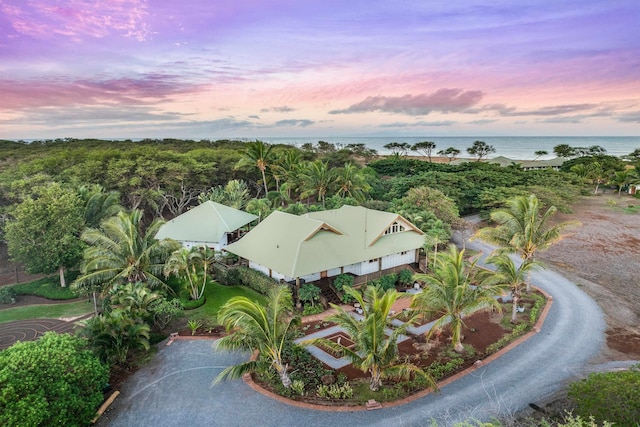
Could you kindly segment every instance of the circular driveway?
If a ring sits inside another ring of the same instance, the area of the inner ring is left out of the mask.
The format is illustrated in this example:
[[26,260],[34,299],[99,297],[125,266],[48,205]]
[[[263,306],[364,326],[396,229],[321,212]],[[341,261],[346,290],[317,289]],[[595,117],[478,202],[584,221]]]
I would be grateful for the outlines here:
[[[510,415],[548,397],[562,387],[566,381],[580,375],[590,358],[598,354],[604,342],[604,322],[602,312],[595,302],[576,286],[554,271],[542,270],[532,274],[533,284],[551,294],[554,300],[541,332],[495,361],[442,388],[440,394],[432,394],[405,405],[373,411],[343,412],[315,411],[291,406],[268,398],[254,391],[240,379],[210,387],[211,381],[225,367],[246,359],[247,355],[212,351],[212,340],[179,340],[168,346],[162,345],[154,360],[130,378],[111,408],[98,422],[99,426],[263,426],[352,426],[356,425],[381,426],[424,426],[435,420],[438,426],[447,426],[468,419],[487,419],[493,416]],[[466,245],[489,254],[492,248],[481,242],[473,242]]]

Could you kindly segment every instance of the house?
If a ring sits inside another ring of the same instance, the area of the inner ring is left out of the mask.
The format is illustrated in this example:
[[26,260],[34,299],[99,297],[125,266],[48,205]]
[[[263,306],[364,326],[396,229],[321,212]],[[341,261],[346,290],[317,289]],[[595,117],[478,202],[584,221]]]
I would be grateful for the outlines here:
[[240,237],[240,229],[258,218],[258,216],[211,201],[207,201],[163,224],[154,238],[159,239],[169,238],[181,242],[184,247],[188,248],[204,245],[215,250],[219,251],[233,241]]
[[224,249],[250,262],[249,266],[273,278],[295,283],[314,281],[346,273],[361,276],[412,263],[418,262],[418,252],[425,242],[424,232],[398,214],[351,206],[344,206],[338,209],[309,213],[299,216],[277,211],[273,213],[238,241],[228,246]]
[[631,196],[632,195],[640,194],[640,184],[630,184],[628,188],[628,192]]

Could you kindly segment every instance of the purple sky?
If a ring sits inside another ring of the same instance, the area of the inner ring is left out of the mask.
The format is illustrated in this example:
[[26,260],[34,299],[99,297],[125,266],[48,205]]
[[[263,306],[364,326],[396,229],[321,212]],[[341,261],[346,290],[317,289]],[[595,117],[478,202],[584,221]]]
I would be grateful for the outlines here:
[[278,136],[337,136],[401,135],[410,136],[571,135],[640,135],[640,4],[638,0],[391,1],[329,0],[0,0],[0,139],[77,137],[120,138],[158,137],[207,138]]

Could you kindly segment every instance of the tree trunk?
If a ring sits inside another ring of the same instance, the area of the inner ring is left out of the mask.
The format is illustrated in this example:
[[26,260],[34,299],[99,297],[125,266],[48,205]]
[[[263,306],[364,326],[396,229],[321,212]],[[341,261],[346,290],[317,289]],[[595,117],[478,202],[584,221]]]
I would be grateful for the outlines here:
[[517,291],[512,291],[513,300],[512,301],[513,305],[512,310],[512,317],[510,323],[515,324],[517,323],[517,309],[520,298],[519,292]]
[[296,308],[301,310],[302,306],[299,294],[300,290],[300,278],[298,277],[296,277]]
[[66,284],[64,272],[64,267],[60,265],[59,270],[60,284],[62,288],[66,287]]
[[370,383],[370,390],[373,391],[378,391],[381,385],[381,372],[378,367],[374,367],[370,369],[371,376]]
[[96,315],[98,314],[97,309],[97,305],[96,294],[95,289],[92,293],[93,297],[94,310],[94,314]]
[[289,388],[290,387],[292,382],[289,376],[287,371],[288,369],[288,365],[283,366],[280,360],[274,363],[274,364],[282,383],[285,388]]

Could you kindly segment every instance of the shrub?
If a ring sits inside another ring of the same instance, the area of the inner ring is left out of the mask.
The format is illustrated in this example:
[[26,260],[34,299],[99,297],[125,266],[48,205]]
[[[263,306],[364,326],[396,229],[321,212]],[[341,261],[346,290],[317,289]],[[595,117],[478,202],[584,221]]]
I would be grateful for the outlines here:
[[308,283],[301,286],[299,292],[299,296],[302,301],[306,301],[311,303],[311,305],[315,305],[315,302],[319,299],[321,292],[320,288],[318,286]]
[[640,418],[640,365],[636,365],[628,371],[600,373],[592,373],[587,378],[569,385],[568,396],[575,402],[577,415],[587,418],[592,415],[597,422],[608,421],[617,425],[634,425]]
[[318,314],[324,311],[322,305],[305,305],[303,311],[303,316]]
[[[270,289],[280,284],[276,280],[271,278],[260,272],[243,266],[239,266],[234,268],[240,280],[240,284],[250,288],[263,295],[267,295]],[[226,272],[228,274],[232,269]]]
[[414,273],[410,270],[406,269],[404,270],[403,270],[398,273],[398,277],[397,279],[400,285],[404,286],[408,286],[412,284],[413,282],[413,277]]
[[178,299],[168,300],[164,299],[153,306],[151,310],[153,314],[153,324],[160,330],[164,329],[169,322],[174,318],[181,315],[184,310],[182,302]]
[[15,303],[15,296],[16,294],[13,288],[9,286],[2,286],[4,287],[0,287],[0,304],[11,304]]
[[53,332],[47,332],[36,341],[18,343],[0,353],[0,426],[51,426],[55,425],[74,426],[85,426],[89,424],[103,398],[102,390],[108,382],[109,368],[103,364],[89,351],[84,348],[85,344],[82,339],[66,334],[59,335]]
[[350,384],[346,383],[341,385],[333,383],[335,384],[325,385],[323,384],[318,386],[316,392],[319,397],[327,398],[332,399],[349,399],[353,397],[353,390]]
[[390,274],[388,275],[384,275],[380,277],[378,281],[381,288],[385,291],[391,289],[395,289],[395,285],[397,277],[396,274]]
[[203,297],[197,300],[192,300],[190,299],[185,301],[181,301],[184,310],[191,310],[196,309],[202,306],[206,303],[206,297],[203,296]]
[[292,391],[301,396],[303,396],[306,394],[305,387],[305,383],[301,380],[293,380],[291,386]]
[[191,332],[191,335],[195,335],[197,329],[203,326],[203,322],[201,320],[197,319],[191,319],[187,321],[187,325]]
[[334,280],[333,279],[333,284],[336,290],[340,292],[342,292],[345,286],[353,287],[354,280],[353,276],[352,276],[348,274],[343,274],[336,276]]
[[[54,300],[66,300],[76,298],[79,296],[68,287],[60,287],[59,276],[55,275],[55,276],[46,277],[32,282],[16,284],[11,286],[17,295],[32,295]],[[78,273],[77,271],[71,271],[67,273],[66,278],[69,283],[77,277]]]

